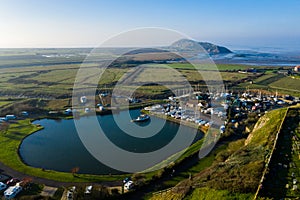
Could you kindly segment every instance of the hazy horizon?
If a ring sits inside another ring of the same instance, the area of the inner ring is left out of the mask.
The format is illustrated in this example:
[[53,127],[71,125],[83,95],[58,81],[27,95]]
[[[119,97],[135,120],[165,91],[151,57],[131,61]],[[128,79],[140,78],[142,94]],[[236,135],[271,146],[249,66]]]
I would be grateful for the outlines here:
[[[216,43],[209,41],[198,41],[201,42],[207,42],[221,46],[223,46],[233,51],[248,51],[259,52],[264,53],[262,52],[271,53],[300,53],[300,48],[291,46],[290,47],[286,46],[287,47],[277,46],[264,46],[238,45],[226,44]],[[70,47],[66,46],[58,47],[50,47],[44,46],[46,47],[0,47],[0,50],[11,49],[88,49],[99,48],[96,46],[76,46]],[[125,47],[100,47],[103,48],[127,48]]]
[[55,0],[47,1],[27,0],[29,1],[14,0],[8,1],[2,0],[0,11],[0,48],[94,48],[111,37],[125,31],[143,27],[159,27],[179,31],[198,41],[206,41],[233,49],[269,47],[295,50],[300,49],[300,27],[295,25],[299,23],[300,15],[298,11],[300,7],[300,1],[295,0],[285,1],[273,1],[269,0],[261,1],[242,1],[234,0],[229,3],[225,1],[197,1],[193,0],[183,1],[160,0],[148,1],[142,1],[134,0],[126,2],[118,0],[106,1],[75,1],[67,0],[61,1]]

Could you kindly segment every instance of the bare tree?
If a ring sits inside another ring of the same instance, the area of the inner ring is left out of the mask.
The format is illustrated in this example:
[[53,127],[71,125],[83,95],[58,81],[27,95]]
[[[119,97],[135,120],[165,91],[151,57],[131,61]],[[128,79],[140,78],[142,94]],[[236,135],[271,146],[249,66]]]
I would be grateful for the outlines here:
[[71,169],[71,172],[74,177],[78,175],[76,174],[78,173],[80,168],[79,167],[75,167]]

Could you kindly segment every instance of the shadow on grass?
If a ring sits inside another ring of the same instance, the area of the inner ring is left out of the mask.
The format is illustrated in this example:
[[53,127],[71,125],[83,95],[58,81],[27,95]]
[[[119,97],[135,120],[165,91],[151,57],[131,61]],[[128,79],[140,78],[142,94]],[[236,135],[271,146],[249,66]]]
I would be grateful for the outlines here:
[[292,132],[297,128],[299,121],[299,116],[292,110],[290,110],[284,123],[282,130],[279,135],[277,144],[271,161],[269,167],[269,171],[264,182],[261,190],[259,196],[264,197],[279,199],[285,198],[289,189],[287,187],[289,180],[289,169],[291,165],[292,157]]

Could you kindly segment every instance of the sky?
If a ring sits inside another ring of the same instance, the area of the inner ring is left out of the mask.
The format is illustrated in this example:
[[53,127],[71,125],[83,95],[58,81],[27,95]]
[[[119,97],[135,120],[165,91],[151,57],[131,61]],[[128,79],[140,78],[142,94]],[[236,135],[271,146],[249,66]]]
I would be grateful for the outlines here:
[[93,47],[115,35],[128,30],[144,27],[158,27],[176,30],[185,34],[199,41],[207,41],[233,48],[262,47],[271,47],[300,49],[300,0],[294,0],[195,0],[80,0],[0,0],[0,48],[65,47]]

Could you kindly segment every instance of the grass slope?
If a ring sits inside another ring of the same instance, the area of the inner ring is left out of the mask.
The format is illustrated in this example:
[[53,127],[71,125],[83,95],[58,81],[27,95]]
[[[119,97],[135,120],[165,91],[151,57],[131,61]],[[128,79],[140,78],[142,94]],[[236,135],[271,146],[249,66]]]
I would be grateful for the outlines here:
[[[230,142],[227,148],[217,154],[214,161],[210,167],[206,168],[195,175],[191,180],[187,179],[182,181],[171,190],[164,192],[162,196],[164,196],[170,199],[197,199],[198,197],[201,199],[209,199],[209,197],[216,197],[212,199],[222,199],[225,195],[227,199],[249,199],[253,197],[259,184],[265,164],[273,146],[276,134],[285,115],[286,109],[273,110],[260,118],[252,132],[249,135],[247,139],[242,139],[232,142]],[[154,195],[152,199],[164,199],[164,197],[159,198],[159,195]]]
[[253,194],[246,194],[236,193],[232,193],[226,190],[217,190],[209,188],[198,188],[194,190],[194,191],[191,195],[186,198],[188,200],[225,200],[223,199],[230,200],[235,200],[239,199],[248,200],[252,200],[254,196]]
[[[277,143],[271,160],[263,183],[262,188],[258,194],[259,197],[278,199],[295,198],[300,196],[300,191],[293,189],[294,185],[299,188],[300,170],[299,148],[296,147],[299,145],[300,132],[300,128],[299,124],[300,120],[300,108],[299,104],[297,108],[296,106],[290,108],[287,114],[287,116],[282,129],[279,134]],[[292,183],[295,178],[297,181],[296,183]]]

